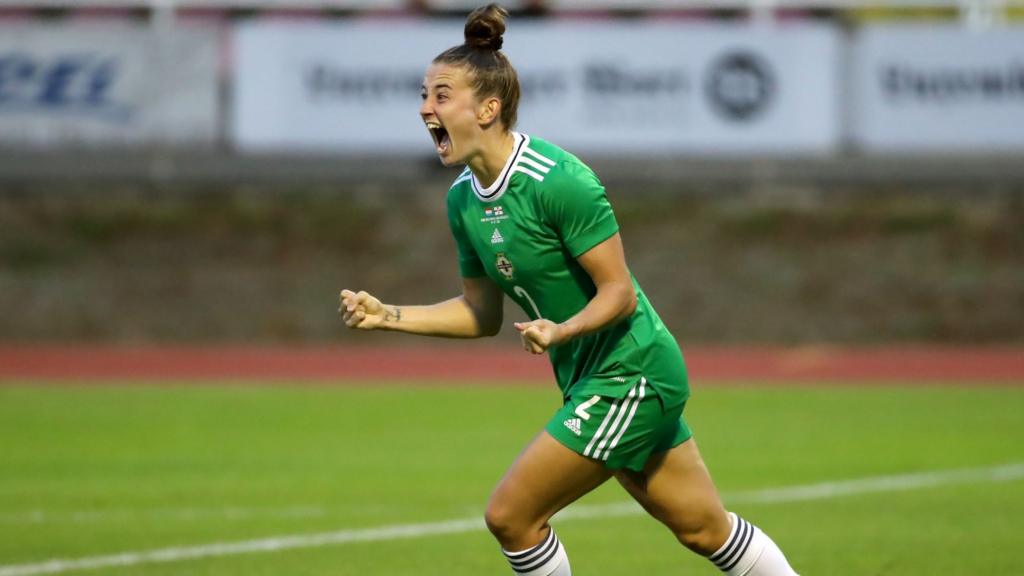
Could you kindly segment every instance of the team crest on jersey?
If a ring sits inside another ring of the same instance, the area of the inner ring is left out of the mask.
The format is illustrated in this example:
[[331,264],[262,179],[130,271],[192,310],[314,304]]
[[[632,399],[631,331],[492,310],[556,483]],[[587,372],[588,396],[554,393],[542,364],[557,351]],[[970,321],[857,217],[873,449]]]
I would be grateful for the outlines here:
[[513,278],[514,268],[511,262],[503,252],[499,252],[496,256],[496,267],[506,279],[510,280]]
[[491,207],[484,208],[484,215],[480,222],[487,223],[494,224],[507,219],[509,215],[506,215],[502,206],[499,205]]

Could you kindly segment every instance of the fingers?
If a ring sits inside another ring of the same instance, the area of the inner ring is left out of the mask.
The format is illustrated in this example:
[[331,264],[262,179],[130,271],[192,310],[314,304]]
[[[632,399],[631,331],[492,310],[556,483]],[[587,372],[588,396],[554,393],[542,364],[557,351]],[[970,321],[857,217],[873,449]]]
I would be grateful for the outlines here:
[[363,303],[369,298],[369,294],[364,291],[357,293],[346,289],[340,291],[339,298],[339,306],[338,311],[347,327],[352,328],[358,327],[362,321],[366,318],[366,309]]
[[366,317],[365,309],[361,307],[357,307],[353,312],[345,312],[343,319],[346,325],[350,328],[355,328],[359,326]]
[[356,294],[350,290],[344,289],[340,291],[339,300],[339,313],[346,311],[350,312],[354,310],[354,302]]
[[521,334],[521,344],[523,348],[526,352],[535,353],[534,351],[538,346],[528,338],[525,334]]
[[540,330],[534,326],[527,326],[521,330],[521,340],[525,351],[535,354],[542,354],[546,351],[546,347],[543,343],[545,340]]
[[346,289],[340,292],[339,312],[343,312],[343,309],[349,312],[354,312],[360,305],[365,307],[365,303],[372,297],[365,291],[361,291],[357,293]]

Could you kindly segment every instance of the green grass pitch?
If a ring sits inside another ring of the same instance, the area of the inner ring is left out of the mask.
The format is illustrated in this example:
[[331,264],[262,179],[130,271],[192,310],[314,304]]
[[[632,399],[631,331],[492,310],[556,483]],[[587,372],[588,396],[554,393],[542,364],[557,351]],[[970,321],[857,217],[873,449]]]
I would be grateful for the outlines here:
[[[540,429],[558,402],[555,389],[507,386],[362,386],[354,387],[226,385],[44,387],[7,382],[0,389],[0,575],[28,574],[378,576],[511,574],[488,533],[478,528],[398,539],[383,537],[266,552],[244,552],[162,562],[129,559],[124,566],[69,566],[34,572],[44,562],[301,535],[479,518],[491,488],[521,448]],[[745,385],[697,389],[686,413],[727,504],[771,533],[800,573],[839,576],[927,574],[1024,574],[1021,546],[1024,523],[1024,479],[981,480],[781,502],[752,502],[737,495],[769,488],[953,469],[976,469],[1024,462],[1024,387],[907,387],[893,386],[812,388]],[[555,519],[577,575],[718,574],[707,562],[687,552],[654,520],[640,514]],[[575,505],[589,508],[628,500],[613,481]]]

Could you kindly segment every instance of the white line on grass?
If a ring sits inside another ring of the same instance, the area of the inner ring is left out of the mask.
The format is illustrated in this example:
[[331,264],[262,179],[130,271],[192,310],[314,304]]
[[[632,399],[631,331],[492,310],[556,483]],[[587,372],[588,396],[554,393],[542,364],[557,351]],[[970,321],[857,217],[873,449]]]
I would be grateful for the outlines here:
[[[29,576],[91,569],[120,567],[203,558],[317,547],[357,542],[385,541],[478,531],[486,528],[481,517],[427,523],[385,526],[377,528],[345,530],[325,533],[282,536],[244,541],[162,549],[74,559],[56,559],[40,563],[0,566],[0,576]],[[861,494],[903,491],[950,485],[1007,482],[1024,479],[1024,462],[993,467],[936,471],[855,479],[789,487],[723,494],[723,500],[729,504],[754,503],[770,504],[824,499]],[[600,518],[641,514],[642,510],[633,502],[601,505],[586,505],[576,506],[559,514],[558,519]]]
[[104,522],[172,521],[205,521],[209,520],[246,521],[262,518],[305,518],[324,517],[329,513],[323,507],[305,506],[290,506],[275,508],[249,507],[214,507],[208,508],[194,507],[141,509],[107,509],[68,511],[50,511],[37,509],[20,512],[0,513],[0,524],[26,524],[69,523],[80,524]]

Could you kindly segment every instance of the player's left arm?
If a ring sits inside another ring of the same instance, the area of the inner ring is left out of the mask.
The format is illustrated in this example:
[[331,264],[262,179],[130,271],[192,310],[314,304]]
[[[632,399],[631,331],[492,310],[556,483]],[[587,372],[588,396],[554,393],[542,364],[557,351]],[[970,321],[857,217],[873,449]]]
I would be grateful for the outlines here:
[[563,344],[573,339],[603,330],[629,317],[636,310],[637,302],[635,290],[625,260],[624,251],[620,235],[616,233],[579,256],[577,260],[593,281],[597,290],[596,294],[580,312],[560,324],[544,319],[514,324],[520,333],[525,350],[536,354],[543,354],[549,347]]

